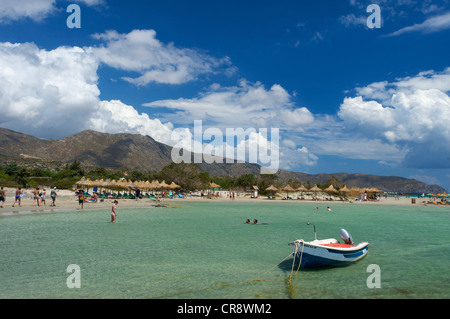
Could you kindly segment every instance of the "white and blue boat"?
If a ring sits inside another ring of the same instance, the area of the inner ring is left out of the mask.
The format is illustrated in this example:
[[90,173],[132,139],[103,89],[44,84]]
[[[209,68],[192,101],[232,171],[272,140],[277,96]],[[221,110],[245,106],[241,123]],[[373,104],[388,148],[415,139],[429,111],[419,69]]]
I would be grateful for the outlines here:
[[344,229],[340,230],[341,237],[344,241],[344,243],[339,243],[337,239],[332,238],[320,240],[317,240],[316,232],[314,226],[315,237],[315,241],[305,241],[302,239],[298,239],[288,244],[292,246],[295,260],[303,268],[308,268],[338,266],[344,266],[357,261],[363,258],[367,255],[369,244],[368,242],[362,242],[358,244],[354,244],[351,235]]

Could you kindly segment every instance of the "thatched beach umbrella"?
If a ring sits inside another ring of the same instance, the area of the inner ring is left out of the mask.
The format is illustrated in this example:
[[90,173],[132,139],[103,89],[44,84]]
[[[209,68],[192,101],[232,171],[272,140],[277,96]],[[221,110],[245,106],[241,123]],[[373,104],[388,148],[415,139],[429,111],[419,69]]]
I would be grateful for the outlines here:
[[338,193],[338,190],[335,189],[333,185],[331,185],[324,190],[324,191],[328,193]]
[[151,183],[147,180],[146,181],[142,183],[142,188],[148,191],[148,190],[153,189],[153,187]]
[[281,191],[283,191],[287,193],[287,197],[288,199],[289,192],[293,192],[296,190],[294,189],[288,184],[288,185],[281,189]]
[[320,189],[315,183],[314,187],[313,187],[308,191],[311,191],[315,193],[318,192],[322,191],[322,189]]
[[75,183],[76,185],[85,186],[87,182],[86,178],[83,176],[80,180]]
[[221,188],[221,186],[213,182],[211,182],[209,186],[209,188]]
[[129,184],[127,180],[123,179],[124,180],[120,180],[116,182],[116,187],[117,187],[122,190],[128,189],[128,184]]
[[181,186],[176,184],[177,183],[173,182],[168,186],[170,189],[174,189],[181,188]]
[[84,188],[84,186],[88,188],[94,186],[93,182],[88,178],[85,178],[84,176],[80,179],[81,180],[75,183],[75,184],[79,186],[83,186]]
[[351,192],[350,189],[349,190],[345,184],[344,187],[340,188],[339,191],[341,193],[347,193]]
[[158,180],[153,180],[151,183],[151,184],[153,188],[154,189],[158,189],[160,188],[160,184]]
[[302,196],[304,192],[307,192],[307,188],[303,185],[302,185],[294,190],[297,190],[295,191],[301,192]]
[[164,179],[160,184],[159,182],[159,188],[163,191],[164,191],[169,188],[167,187],[169,186],[165,181]]

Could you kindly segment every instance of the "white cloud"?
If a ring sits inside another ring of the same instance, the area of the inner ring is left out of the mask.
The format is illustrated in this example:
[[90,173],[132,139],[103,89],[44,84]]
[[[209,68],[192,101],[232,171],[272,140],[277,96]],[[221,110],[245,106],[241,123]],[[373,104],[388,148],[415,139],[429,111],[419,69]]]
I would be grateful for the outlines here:
[[[364,93],[368,100],[364,100],[362,95],[351,98],[345,98],[338,113],[346,128],[358,136],[373,139],[377,138],[402,150],[406,150],[403,162],[405,166],[434,168],[443,167],[450,167],[450,130],[448,124],[450,120],[450,98],[447,93],[450,89],[450,69],[448,68],[442,72],[427,71],[419,73],[417,76],[398,79],[394,83],[383,82],[383,85],[370,85],[366,88],[358,88],[358,93]],[[379,101],[369,99],[379,96]],[[386,99],[390,94],[390,100]],[[378,90],[373,90],[374,86]]]
[[[56,0],[0,0],[0,24],[5,23],[9,23],[26,18],[39,22],[58,11]],[[81,3],[87,6],[97,6],[102,5],[106,2],[103,0],[68,0],[64,1],[57,1],[65,8],[71,3]]]
[[304,127],[314,122],[314,117],[312,113],[305,107],[295,109],[292,111],[288,109],[281,111],[281,119],[290,127],[294,129],[299,131],[303,131]]
[[0,119],[0,126],[44,138],[61,138],[85,129],[93,129],[107,133],[127,132],[153,136],[155,140],[166,143],[170,142],[171,124],[162,124],[158,119],[150,119],[147,114],[139,114],[134,108],[119,101],[99,101],[100,92],[97,85],[98,77],[97,73],[98,61],[84,49],[76,47],[60,47],[50,51],[40,49],[33,43],[14,44],[10,43],[0,43],[0,108],[2,112]]
[[441,31],[450,28],[450,12],[444,14],[432,17],[425,20],[424,22],[406,27],[389,34],[386,36],[396,36],[401,35],[407,33],[416,32],[427,33],[431,33]]
[[357,16],[353,13],[349,14],[344,16],[342,16],[338,19],[340,23],[347,27],[362,26],[366,27],[367,25],[367,17],[363,16]]
[[13,1],[5,0],[0,0],[0,18],[7,20],[17,20],[26,17],[30,18],[34,20],[41,20],[43,16],[45,16],[54,11],[55,0],[38,0],[34,1],[20,0]]
[[171,137],[173,127],[171,123],[162,124],[159,119],[150,119],[147,113],[139,114],[133,107],[118,100],[114,100],[110,101],[100,101],[97,111],[92,113],[88,121],[88,125],[91,129],[102,132],[115,133],[125,133],[123,132],[145,135],[149,135],[157,141],[170,145],[174,144]]
[[[193,79],[201,73],[214,72],[217,66],[230,64],[227,58],[220,60],[192,49],[177,49],[171,44],[165,45],[156,39],[156,33],[152,30],[135,30],[127,34],[120,34],[114,31],[96,35],[96,38],[106,41],[107,47],[59,47],[53,50],[40,49],[33,43],[0,43],[0,107],[2,111],[0,126],[45,138],[61,138],[88,128],[110,133],[124,132],[137,133],[152,136],[156,141],[171,144],[170,134],[173,128],[171,123],[162,123],[157,119],[152,119],[145,113],[139,114],[133,107],[118,100],[100,101],[100,94],[97,71],[102,62],[119,69],[141,73],[147,80],[158,74],[156,81],[163,83],[179,83]],[[102,4],[102,1],[81,1],[88,5]],[[140,83],[138,78],[129,81]],[[230,67],[228,71],[236,68]]]
[[88,48],[101,62],[114,68],[126,71],[137,73],[137,77],[125,76],[122,79],[139,86],[144,86],[151,82],[170,84],[179,84],[194,80],[201,74],[212,74],[222,67],[227,69],[222,71],[227,74],[234,71],[236,67],[231,67],[229,59],[227,57],[220,59],[211,56],[194,49],[182,48],[177,48],[173,43],[165,44],[158,40],[154,30],[134,30],[127,34],[121,34],[115,31],[108,31],[102,34],[95,34],[94,38],[105,41],[106,45],[98,47]]
[[33,20],[40,21],[46,17],[50,14],[55,11],[55,0],[35,0],[31,1],[27,0],[0,0],[0,23],[6,23],[19,20],[23,18],[29,18]]
[[105,0],[66,0],[70,3],[76,2],[77,3],[82,3],[88,6],[96,6],[103,5],[105,4]]
[[378,132],[380,128],[384,129],[392,127],[394,123],[393,115],[394,109],[386,107],[376,101],[364,101],[361,96],[353,98],[346,97],[340,107],[338,115],[345,123],[348,127],[353,128],[364,127],[365,132],[372,131]]
[[223,128],[230,127],[258,127],[277,127],[281,129],[300,129],[313,122],[314,118],[310,111],[305,108],[296,108],[291,99],[291,95],[280,85],[274,84],[268,90],[260,83],[252,84],[242,79],[238,86],[228,87],[222,87],[217,84],[213,85],[205,92],[195,98],[189,99],[182,98],[174,100],[163,100],[150,102],[142,105],[149,107],[162,107],[173,110],[172,114],[165,113],[164,117],[172,122],[187,125],[192,124],[194,120],[203,120],[209,125],[217,126]]
[[1,126],[20,131],[37,134],[43,137],[52,137],[67,132],[74,133],[84,127],[85,117],[98,107],[100,93],[97,86],[97,65],[94,59],[82,49],[77,47],[61,47],[50,51],[42,50],[32,43],[17,44],[5,43],[0,43],[0,106],[2,113],[0,120]]

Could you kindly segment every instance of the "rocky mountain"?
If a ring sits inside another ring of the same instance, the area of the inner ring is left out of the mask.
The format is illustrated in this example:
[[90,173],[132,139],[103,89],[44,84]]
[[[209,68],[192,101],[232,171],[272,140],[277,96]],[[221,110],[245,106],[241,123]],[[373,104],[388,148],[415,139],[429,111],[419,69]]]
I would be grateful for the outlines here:
[[[46,168],[61,169],[64,165],[77,160],[83,165],[89,167],[99,166],[109,168],[126,168],[131,170],[158,171],[171,162],[171,147],[156,141],[149,136],[125,133],[113,134],[104,133],[88,130],[69,136],[61,140],[52,139],[46,140],[6,129],[0,128],[0,164],[4,165],[11,162],[15,162],[19,165]],[[387,191],[394,191],[408,193],[437,193],[444,192],[444,189],[437,185],[429,185],[416,180],[392,176],[380,176],[360,174],[337,173],[333,174],[310,174],[280,170],[277,174],[278,178],[284,181],[291,179],[297,179],[303,182],[309,181],[313,184],[324,183],[333,176],[338,180],[349,187],[357,186],[362,187],[375,187]],[[214,163],[210,164],[202,163],[198,165],[200,171],[207,171],[213,176],[225,175],[238,176],[251,173],[257,176],[260,172],[260,168],[257,164],[245,163]]]

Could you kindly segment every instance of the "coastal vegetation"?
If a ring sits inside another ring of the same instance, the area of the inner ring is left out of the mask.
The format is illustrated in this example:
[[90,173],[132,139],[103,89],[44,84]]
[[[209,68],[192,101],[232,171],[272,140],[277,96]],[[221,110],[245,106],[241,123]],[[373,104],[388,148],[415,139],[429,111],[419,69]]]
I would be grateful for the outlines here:
[[[157,180],[164,181],[169,184],[173,182],[181,186],[181,191],[192,191],[204,189],[208,189],[211,182],[219,184],[223,190],[248,190],[255,186],[258,187],[260,194],[266,194],[266,189],[273,184],[277,188],[281,188],[288,184],[295,189],[303,185],[309,189],[314,185],[309,181],[301,181],[297,179],[290,179],[287,183],[273,174],[267,174],[255,176],[254,174],[243,174],[239,176],[212,176],[206,171],[200,171],[198,165],[194,163],[172,163],[167,165],[157,172],[134,170],[106,168],[104,167],[83,167],[80,161],[76,160],[70,164],[67,164],[64,169],[52,171],[38,168],[30,168],[22,167],[14,163],[9,164],[5,166],[0,166],[0,182],[2,186],[17,187],[54,186],[60,189],[70,189],[78,181],[83,177],[93,180],[104,179],[117,180],[124,179],[135,181]],[[337,189],[344,186],[336,178],[332,177],[326,183],[316,183],[319,188],[324,189],[332,185]]]

